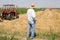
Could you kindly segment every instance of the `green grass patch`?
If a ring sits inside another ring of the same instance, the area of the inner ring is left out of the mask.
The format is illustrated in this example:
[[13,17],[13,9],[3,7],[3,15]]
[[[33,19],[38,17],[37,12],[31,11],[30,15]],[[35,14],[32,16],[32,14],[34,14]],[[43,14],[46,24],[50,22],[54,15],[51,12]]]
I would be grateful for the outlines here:
[[18,8],[17,10],[18,14],[23,14],[27,12],[27,8]]
[[6,30],[0,29],[0,34],[7,34],[7,31]]
[[[27,13],[28,8],[17,8],[17,12],[18,14],[22,14]],[[41,9],[43,8],[36,8],[34,9],[37,13],[37,11],[45,10],[45,8]]]

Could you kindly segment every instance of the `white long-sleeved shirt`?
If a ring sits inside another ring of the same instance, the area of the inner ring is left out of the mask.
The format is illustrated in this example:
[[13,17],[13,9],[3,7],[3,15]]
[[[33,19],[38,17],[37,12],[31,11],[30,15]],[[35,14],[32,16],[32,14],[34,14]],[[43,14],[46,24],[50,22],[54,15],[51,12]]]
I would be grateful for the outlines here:
[[27,15],[28,21],[33,22],[33,18],[37,17],[35,16],[35,12],[34,9],[28,9],[27,11]]

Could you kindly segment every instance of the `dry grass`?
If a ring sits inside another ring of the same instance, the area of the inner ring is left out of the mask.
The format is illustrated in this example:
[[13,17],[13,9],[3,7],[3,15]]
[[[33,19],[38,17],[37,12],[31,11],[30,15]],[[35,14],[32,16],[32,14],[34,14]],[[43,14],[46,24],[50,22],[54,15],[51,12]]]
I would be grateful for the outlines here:
[[[37,34],[42,33],[48,33],[49,35],[50,31],[50,26],[52,28],[52,32],[56,34],[57,34],[60,33],[60,11],[52,9],[52,10],[47,9],[44,11],[40,11],[36,12],[36,21],[37,19],[36,24],[36,32]],[[2,22],[0,22],[0,29],[5,30],[3,31],[7,31],[8,36],[10,32],[11,33],[13,33],[11,34],[15,33],[13,34],[21,37],[22,36],[26,36],[27,28],[28,23],[27,20],[26,14],[20,14],[19,17],[19,19],[11,20],[13,21],[5,20]],[[19,34],[20,34],[20,35],[19,36]],[[36,40],[37,40],[37,39],[36,38]],[[59,34],[59,35],[60,35],[60,34]]]
[[48,9],[40,13],[39,11],[36,15],[37,15],[37,20],[36,27],[39,28],[40,28],[40,30],[44,31],[48,31],[49,33],[50,27],[51,25],[51,29],[52,28],[54,32],[60,32],[59,30],[60,28],[60,13],[56,12],[56,10],[50,10]]

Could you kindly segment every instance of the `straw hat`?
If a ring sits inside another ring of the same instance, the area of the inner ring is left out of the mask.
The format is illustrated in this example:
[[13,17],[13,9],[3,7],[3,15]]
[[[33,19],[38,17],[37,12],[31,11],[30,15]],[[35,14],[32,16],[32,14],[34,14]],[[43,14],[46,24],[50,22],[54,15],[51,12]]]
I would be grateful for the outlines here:
[[32,4],[28,7],[31,8],[35,8],[35,6],[36,5]]

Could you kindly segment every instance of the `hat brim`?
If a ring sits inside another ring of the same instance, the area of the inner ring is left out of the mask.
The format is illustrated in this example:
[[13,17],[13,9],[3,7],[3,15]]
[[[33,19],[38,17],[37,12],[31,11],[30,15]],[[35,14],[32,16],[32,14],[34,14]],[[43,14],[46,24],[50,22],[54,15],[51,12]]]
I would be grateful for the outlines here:
[[28,8],[34,8],[36,7],[31,7],[31,6]]
[[35,5],[33,4],[28,7],[30,8],[35,8]]

